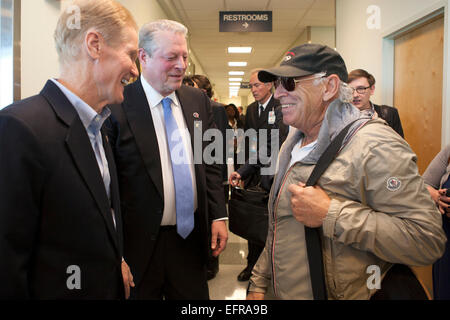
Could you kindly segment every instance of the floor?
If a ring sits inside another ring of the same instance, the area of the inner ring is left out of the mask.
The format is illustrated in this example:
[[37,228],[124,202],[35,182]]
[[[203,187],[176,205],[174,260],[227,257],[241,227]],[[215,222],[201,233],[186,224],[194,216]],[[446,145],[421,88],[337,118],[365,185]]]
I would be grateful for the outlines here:
[[214,279],[209,280],[208,282],[211,300],[245,300],[248,282],[239,282],[237,279],[238,274],[246,267],[246,258],[248,249],[246,240],[235,235],[229,231],[229,237],[226,249],[221,253],[219,260],[219,271]]

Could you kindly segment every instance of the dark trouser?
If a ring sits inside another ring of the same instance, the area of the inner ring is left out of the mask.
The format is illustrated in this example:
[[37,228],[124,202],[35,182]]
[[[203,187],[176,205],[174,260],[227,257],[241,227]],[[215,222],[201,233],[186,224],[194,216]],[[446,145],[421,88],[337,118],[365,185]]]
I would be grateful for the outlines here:
[[443,256],[434,263],[432,268],[434,300],[450,300],[450,236],[450,218],[443,214],[442,219],[442,225],[448,239],[446,243],[445,250]]
[[160,300],[164,299],[169,300],[209,300],[209,291],[206,278],[206,267],[202,254],[202,248],[196,235],[195,230],[184,240],[177,234],[176,227],[161,227],[158,236],[154,251],[142,280],[135,289],[132,288],[131,295],[131,299]]
[[250,241],[248,241],[248,247],[247,264],[247,268],[248,270],[252,270],[258,259],[264,248],[264,246],[262,246],[257,243]]
[[225,199],[225,203],[228,203],[230,195],[230,186],[229,184],[225,184],[224,187],[224,193]]

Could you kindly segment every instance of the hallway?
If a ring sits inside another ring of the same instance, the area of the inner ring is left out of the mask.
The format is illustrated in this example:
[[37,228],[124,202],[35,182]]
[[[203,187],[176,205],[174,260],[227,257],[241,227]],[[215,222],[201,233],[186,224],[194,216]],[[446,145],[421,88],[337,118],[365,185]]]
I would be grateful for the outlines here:
[[246,258],[248,249],[246,240],[236,235],[229,231],[229,239],[225,251],[220,255],[219,262],[219,271],[216,276],[216,277],[208,281],[210,293],[210,300],[245,300],[248,282],[239,282],[237,279],[238,274],[245,268],[247,262]]

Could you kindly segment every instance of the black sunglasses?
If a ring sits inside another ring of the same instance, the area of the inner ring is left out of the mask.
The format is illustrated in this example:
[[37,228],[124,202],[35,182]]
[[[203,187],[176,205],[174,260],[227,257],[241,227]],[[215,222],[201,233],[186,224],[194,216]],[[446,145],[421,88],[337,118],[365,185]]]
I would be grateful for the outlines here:
[[305,78],[297,79],[296,79],[292,77],[278,77],[274,82],[275,90],[281,84],[287,91],[291,92],[295,90],[296,86],[296,84],[302,81],[311,80],[325,77],[326,76],[322,73],[310,78],[304,79]]
[[286,90],[290,92],[295,90],[296,84],[296,83],[300,81],[301,80],[296,80],[295,78],[285,77],[278,77],[274,82],[275,90],[281,84]]

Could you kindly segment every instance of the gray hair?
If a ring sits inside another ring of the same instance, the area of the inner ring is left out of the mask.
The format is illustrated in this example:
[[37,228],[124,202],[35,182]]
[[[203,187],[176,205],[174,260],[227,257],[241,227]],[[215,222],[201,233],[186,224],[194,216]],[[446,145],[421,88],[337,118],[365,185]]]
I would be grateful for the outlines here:
[[353,89],[346,83],[342,81],[340,81],[339,95],[339,99],[343,102],[346,103],[352,103],[353,99]]
[[182,24],[178,22],[171,20],[162,19],[150,22],[146,24],[140,29],[139,34],[139,48],[142,48],[151,56],[154,51],[158,48],[158,44],[155,40],[155,35],[160,32],[165,31],[181,34],[186,38],[187,38],[188,29]]
[[[339,80],[339,94],[338,99],[345,103],[351,103],[353,100],[353,89],[346,83],[341,80]],[[314,75],[318,76],[322,75],[323,77],[318,78],[314,80],[314,85],[316,86],[323,83],[325,80],[325,73],[323,72],[324,73],[319,73]]]
[[93,28],[100,33],[109,45],[114,46],[119,44],[126,40],[123,31],[127,26],[133,28],[137,31],[138,27],[133,17],[129,11],[119,3],[113,0],[98,0],[94,1],[84,0],[75,0],[60,15],[54,34],[55,43],[60,63],[66,63],[71,59],[78,57],[83,39],[89,29]]
[[[254,74],[258,74],[261,71],[265,69],[262,68],[255,68],[250,71],[250,77],[254,75]],[[273,95],[274,91],[274,87],[272,83],[273,82],[267,82],[262,84],[266,85],[264,86],[269,86],[270,84],[270,91]],[[257,78],[259,82],[259,78],[257,76]]]

